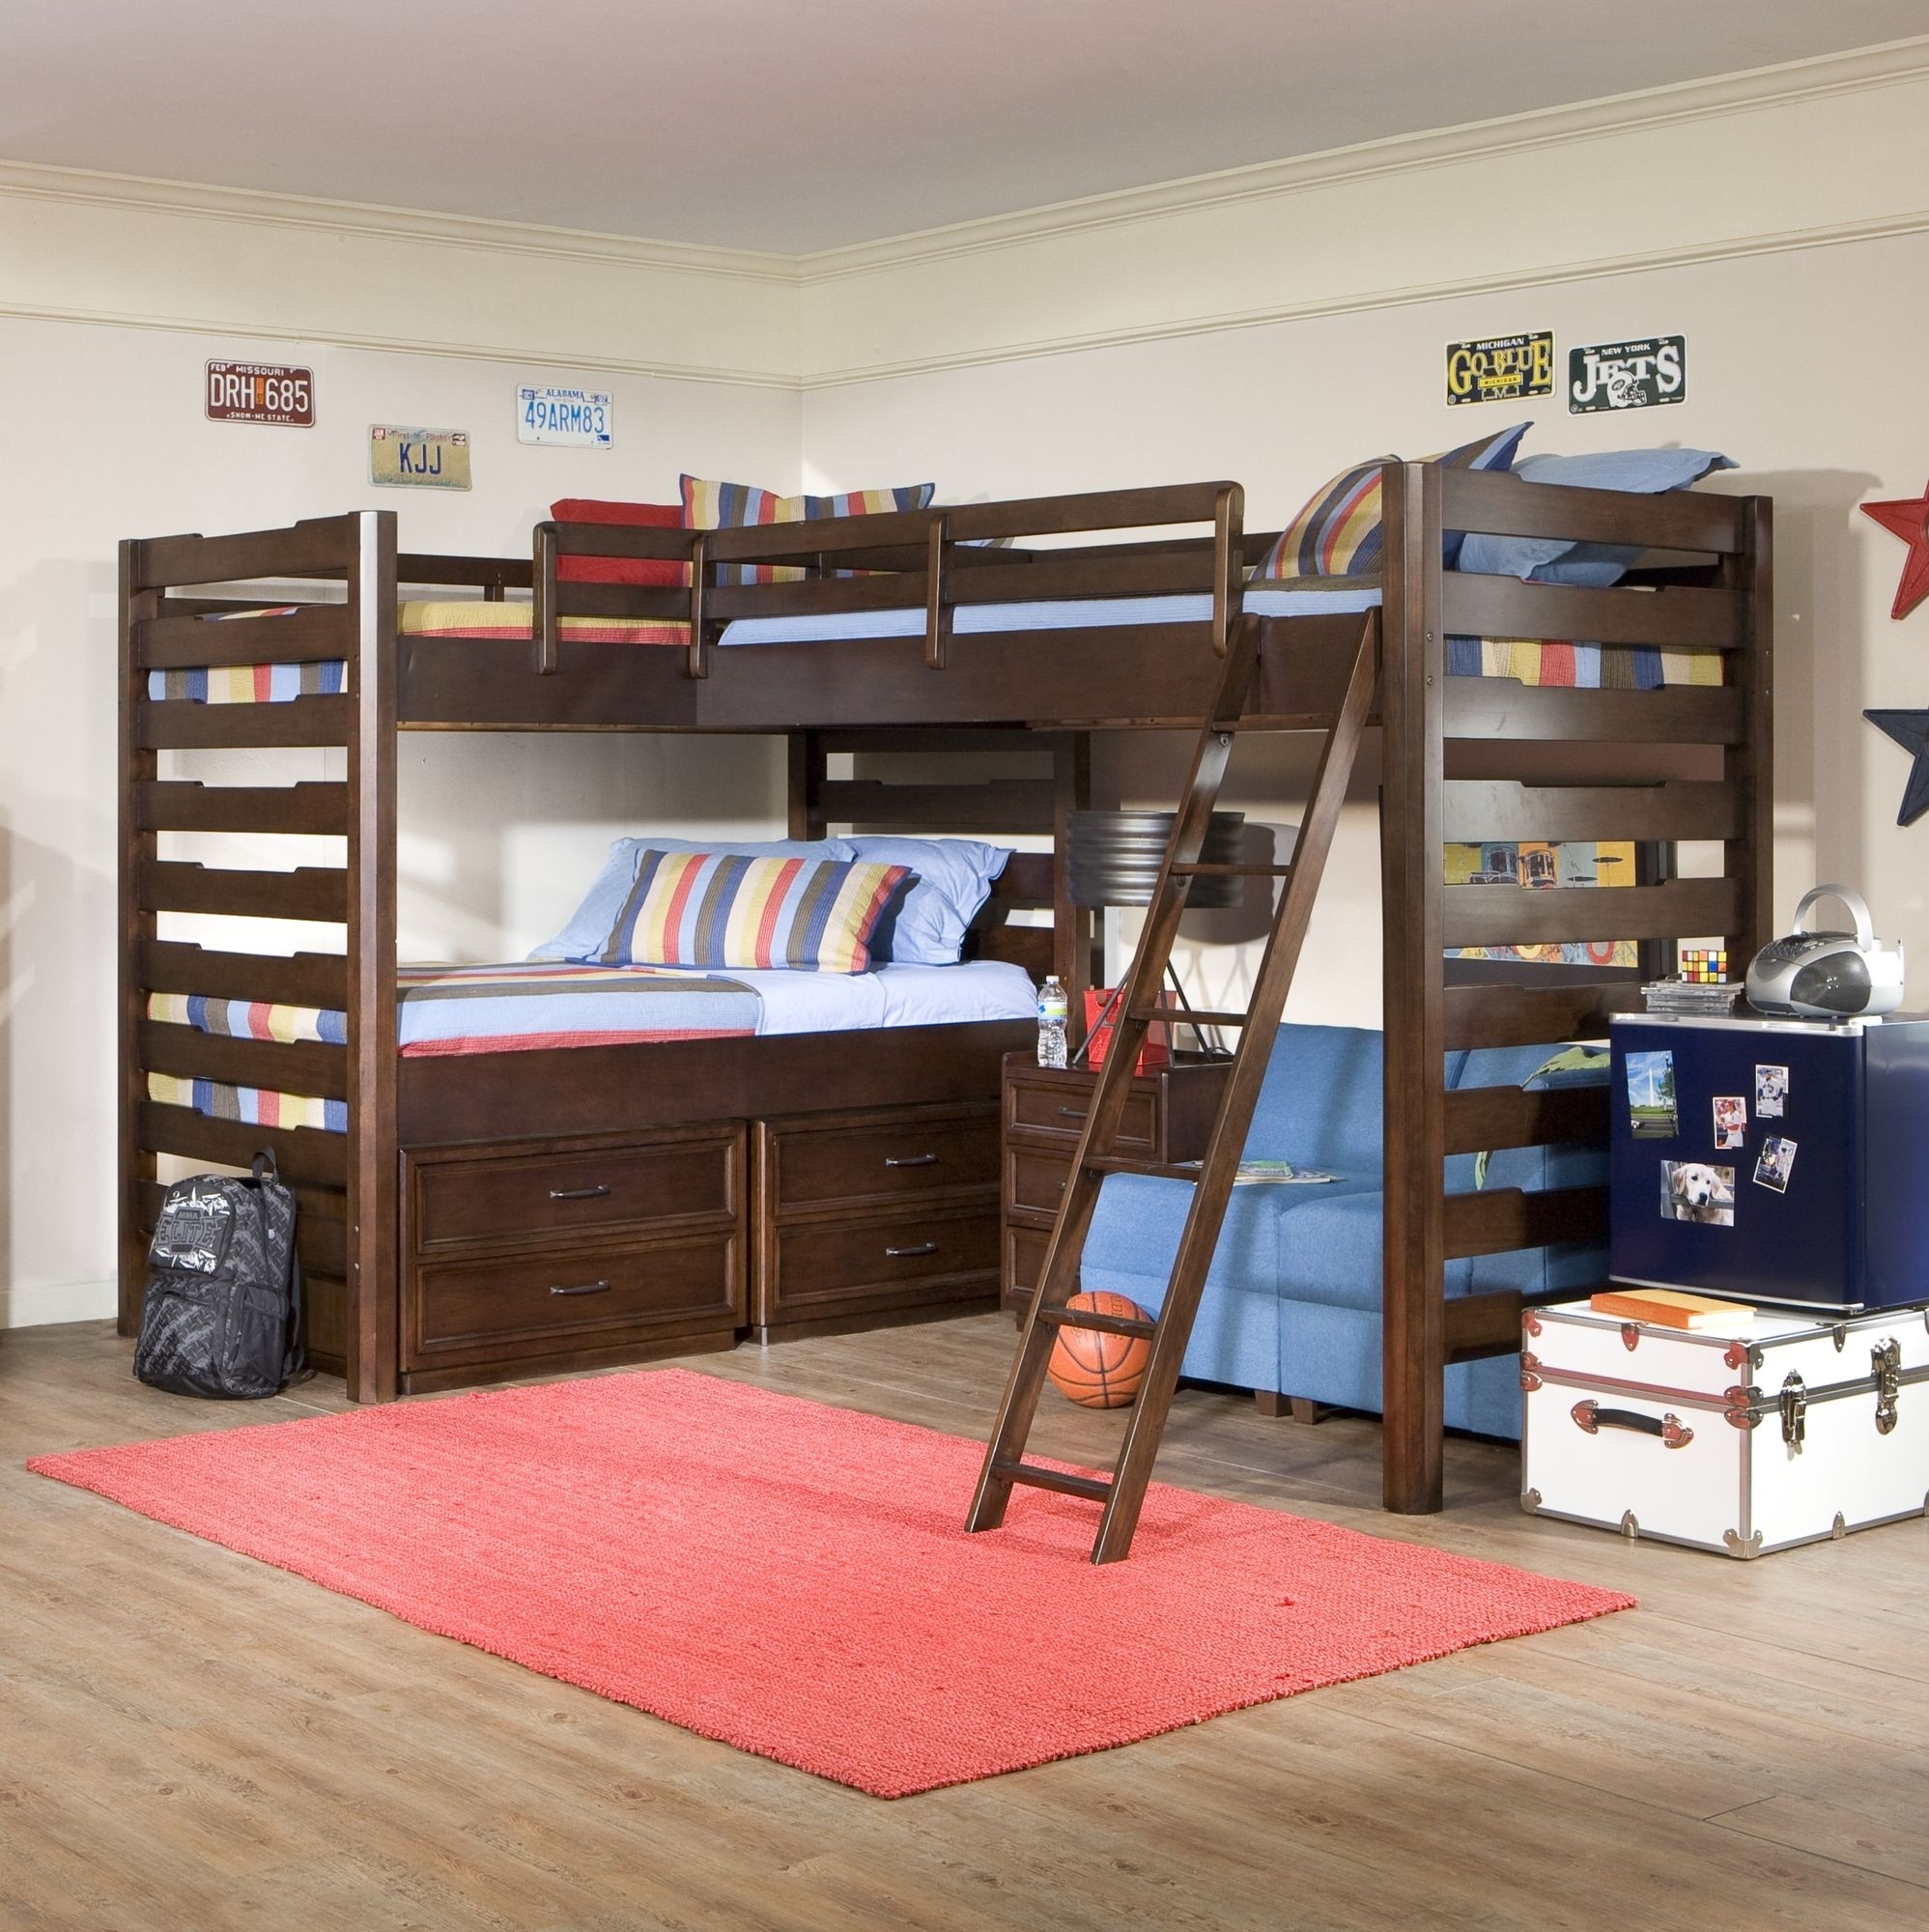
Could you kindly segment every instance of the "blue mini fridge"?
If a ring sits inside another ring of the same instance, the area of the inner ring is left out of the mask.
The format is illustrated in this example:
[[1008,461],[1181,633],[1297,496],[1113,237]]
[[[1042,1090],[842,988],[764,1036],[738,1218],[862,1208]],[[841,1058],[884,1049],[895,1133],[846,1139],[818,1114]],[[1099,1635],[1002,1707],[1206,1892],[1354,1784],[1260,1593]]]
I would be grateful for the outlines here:
[[1648,1014],[1615,1019],[1611,1035],[1611,1275],[1623,1283],[1684,1289],[1748,1301],[1852,1311],[1929,1300],[1929,1018],[1836,1022]]

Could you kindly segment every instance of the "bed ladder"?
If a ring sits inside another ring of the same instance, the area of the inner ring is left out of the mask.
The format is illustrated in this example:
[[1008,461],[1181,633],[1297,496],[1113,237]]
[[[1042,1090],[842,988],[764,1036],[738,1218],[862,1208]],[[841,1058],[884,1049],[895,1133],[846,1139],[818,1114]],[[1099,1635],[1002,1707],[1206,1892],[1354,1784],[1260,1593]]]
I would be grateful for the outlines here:
[[[1326,730],[1312,792],[1289,865],[1207,864],[1200,856],[1234,744],[1240,723],[1260,659],[1260,626],[1250,617],[1235,632],[1214,706],[1201,731],[1153,896],[1001,1404],[966,1524],[971,1532],[1000,1527],[1014,1485],[1024,1484],[1102,1504],[1092,1561],[1119,1561],[1128,1554],[1245,1142],[1377,683],[1379,628],[1376,611],[1367,618],[1339,706]],[[1150,1026],[1173,1017],[1157,1002],[1194,878],[1230,874],[1287,878],[1246,1012],[1196,1012],[1202,1025],[1238,1029],[1238,1039],[1202,1162],[1172,1166],[1121,1154],[1117,1146],[1138,1057]],[[1023,1459],[1057,1333],[1065,1327],[1149,1340],[1149,1358],[1115,1466],[1104,1478],[1076,1474]],[[1160,1313],[1151,1320],[1115,1318],[1065,1306],[1078,1288],[1082,1254],[1104,1178],[1113,1173],[1147,1174],[1189,1181],[1195,1188]]]

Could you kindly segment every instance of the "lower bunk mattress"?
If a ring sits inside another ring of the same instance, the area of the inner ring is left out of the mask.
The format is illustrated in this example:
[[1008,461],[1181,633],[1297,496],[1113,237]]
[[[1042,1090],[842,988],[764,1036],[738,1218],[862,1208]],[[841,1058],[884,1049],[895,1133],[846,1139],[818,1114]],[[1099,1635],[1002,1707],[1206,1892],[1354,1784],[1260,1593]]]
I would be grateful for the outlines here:
[[[713,975],[680,968],[618,967],[523,961],[467,967],[405,966],[398,976],[398,1043],[403,1058],[524,1051],[1031,1018],[1035,1009],[1035,987],[1021,967],[997,960],[938,967],[893,963],[860,976],[760,969]],[[347,1044],[347,1023],[342,1010],[155,992],[148,997],[148,1018],[227,1037]],[[150,1099],[249,1124],[347,1131],[346,1101],[150,1071],[146,1085]]]

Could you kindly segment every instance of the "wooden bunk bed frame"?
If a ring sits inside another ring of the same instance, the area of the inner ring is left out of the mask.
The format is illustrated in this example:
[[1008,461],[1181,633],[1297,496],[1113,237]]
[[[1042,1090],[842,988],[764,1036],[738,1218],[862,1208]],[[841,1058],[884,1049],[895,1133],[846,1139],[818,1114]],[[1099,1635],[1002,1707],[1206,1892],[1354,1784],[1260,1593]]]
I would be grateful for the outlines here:
[[[857,1055],[837,1034],[402,1060],[395,1045],[397,733],[411,729],[743,732],[788,736],[791,835],[818,837],[833,825],[1054,834],[1052,853],[1014,860],[989,911],[984,950],[1084,985],[1092,968],[1092,925],[1067,894],[1064,821],[1090,799],[1092,733],[1199,724],[1236,624],[1261,623],[1262,669],[1244,716],[1268,729],[1324,728],[1360,634],[1357,612],[1260,620],[1242,612],[1242,576],[1271,539],[1243,531],[1239,487],[1216,482],[705,533],[540,524],[529,560],[401,554],[393,513],[362,512],[248,535],[134,540],[122,545],[120,1216],[123,1329],[136,1322],[160,1155],[241,1165],[266,1142],[302,1197],[302,1248],[316,1294],[311,1347],[361,1401],[476,1378],[473,1362],[411,1372],[403,1328],[412,1188],[440,1159],[533,1144],[564,1153],[698,1122],[746,1123],[751,1150],[780,1116],[837,1123],[864,1107],[977,1105],[996,1095],[999,1056],[1030,1039],[1026,1022],[879,1031]],[[1762,941],[1772,895],[1771,508],[1766,498],[1574,491],[1430,465],[1386,465],[1379,698],[1385,1115],[1403,1126],[1385,1145],[1384,1503],[1399,1512],[1440,1508],[1443,1368],[1518,1348],[1518,1294],[1444,1295],[1448,1260],[1601,1236],[1604,1190],[1443,1192],[1448,1153],[1606,1137],[1605,1094],[1444,1089],[1449,1050],[1601,1037],[1610,1013],[1638,1007],[1638,973],[1460,962],[1452,947],[1637,938],[1652,971],[1674,941],[1716,934],[1743,959]],[[1719,650],[1728,669],[1721,688],[1563,689],[1445,674],[1449,634]],[[1719,875],[1684,879],[1650,862],[1638,886],[1606,891],[1444,885],[1444,842],[1519,838],[1719,842]],[[1445,529],[1641,547],[1645,565],[1612,589],[1579,589],[1441,570]],[[344,1008],[347,1047],[226,1038],[147,1019],[152,991]],[[149,701],[153,668],[340,660],[350,665],[347,694],[247,706]],[[350,1131],[264,1130],[149,1099],[150,1070],[345,1099]],[[954,631],[965,606],[1203,591],[1206,619],[1044,631]],[[1050,749],[1050,777],[985,785],[832,777],[839,752],[965,752],[1026,743]],[[401,583],[532,593],[528,642],[397,636]],[[165,912],[331,921],[346,926],[344,955],[225,952],[158,938]],[[343,753],[342,778],[287,786],[212,786],[160,775],[163,752],[300,746]],[[161,834],[340,834],[347,857],[338,869],[226,870],[159,858]],[[925,612],[922,637],[719,647],[730,619],[912,607]],[[571,639],[562,615],[687,616],[688,648],[629,647]],[[689,589],[573,582],[558,568],[567,555],[685,559]],[[711,1328],[551,1353],[513,1372],[567,1368],[731,1339]],[[723,585],[720,565],[801,564],[803,582]],[[313,583],[295,614],[237,624],[203,620],[289,604],[288,583]],[[742,1239],[741,1166],[713,1208]],[[1050,928],[1007,923],[1024,906],[1050,910]]]

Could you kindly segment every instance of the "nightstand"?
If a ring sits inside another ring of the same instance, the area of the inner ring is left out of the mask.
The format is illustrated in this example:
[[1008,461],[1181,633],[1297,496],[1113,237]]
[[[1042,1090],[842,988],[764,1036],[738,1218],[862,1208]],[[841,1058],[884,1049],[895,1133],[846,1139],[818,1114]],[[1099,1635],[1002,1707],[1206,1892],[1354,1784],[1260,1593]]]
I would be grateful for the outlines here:
[[[1004,1059],[1002,1086],[1001,1232],[1001,1293],[1003,1306],[1022,1314],[1033,1290],[1099,1074],[1092,1068],[1044,1068],[1029,1054],[1013,1053]],[[1164,1164],[1202,1158],[1231,1063],[1178,1061],[1133,1080],[1117,1151]]]

